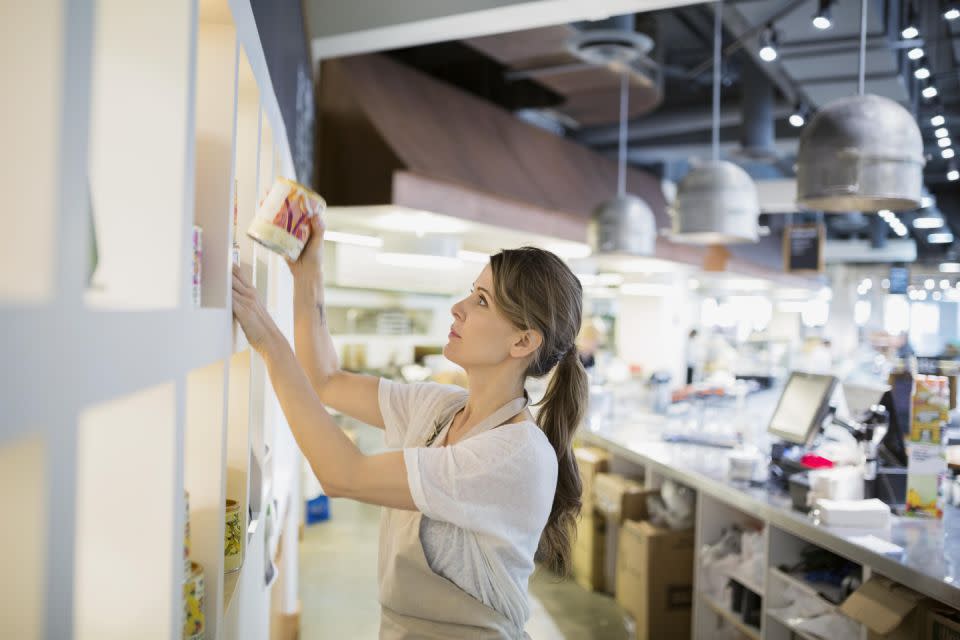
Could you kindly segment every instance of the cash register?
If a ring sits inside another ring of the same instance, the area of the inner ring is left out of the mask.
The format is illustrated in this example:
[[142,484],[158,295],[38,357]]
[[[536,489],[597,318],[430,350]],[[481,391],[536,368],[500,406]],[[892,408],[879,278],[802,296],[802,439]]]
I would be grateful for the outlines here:
[[[806,511],[806,495],[810,487],[808,476],[809,467],[801,463],[801,459],[827,422],[845,429],[861,447],[865,457],[864,482],[864,497],[876,497],[895,507],[903,504],[905,497],[905,468],[906,464],[901,417],[903,406],[908,406],[909,399],[896,398],[896,388],[886,392],[879,402],[854,421],[838,415],[844,404],[843,393],[836,377],[828,375],[794,372],[786,384],[768,427],[768,432],[776,439],[771,448],[770,479],[772,483],[790,492],[795,508]],[[874,437],[881,429],[886,431],[878,443]]]

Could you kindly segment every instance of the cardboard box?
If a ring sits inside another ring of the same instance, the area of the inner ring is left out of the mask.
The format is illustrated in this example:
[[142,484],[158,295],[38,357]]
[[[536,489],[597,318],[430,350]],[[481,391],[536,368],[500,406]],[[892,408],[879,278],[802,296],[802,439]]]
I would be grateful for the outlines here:
[[637,640],[665,638],[678,639],[690,638],[691,633],[694,566],[694,530],[676,531],[657,527],[648,522],[625,521],[620,529],[616,575],[616,600],[634,619]]
[[872,577],[858,589],[840,606],[843,613],[866,626],[869,640],[915,640],[922,637],[926,624],[926,614],[932,602],[920,594],[904,586],[882,577]]
[[648,516],[647,507],[647,496],[658,494],[658,490],[648,490],[636,480],[617,474],[599,473],[594,480],[595,510],[606,519],[605,553],[604,564],[604,582],[603,591],[614,596],[616,588],[617,552],[620,526],[623,522],[631,520],[646,520]]
[[574,453],[580,473],[582,484],[582,494],[583,510],[592,509],[593,501],[593,485],[594,477],[599,473],[605,472],[609,469],[610,454],[603,449],[592,447],[578,447],[574,449]]
[[578,521],[572,548],[572,571],[575,581],[587,591],[602,591],[604,584],[605,534],[606,524],[605,518],[597,516],[593,511],[584,509],[581,513],[581,517]]
[[656,494],[658,490],[647,490],[641,482],[620,474],[598,473],[593,480],[593,495],[594,507],[603,514],[609,516],[619,524],[626,520],[645,520],[647,516],[647,510],[646,499],[652,493]]

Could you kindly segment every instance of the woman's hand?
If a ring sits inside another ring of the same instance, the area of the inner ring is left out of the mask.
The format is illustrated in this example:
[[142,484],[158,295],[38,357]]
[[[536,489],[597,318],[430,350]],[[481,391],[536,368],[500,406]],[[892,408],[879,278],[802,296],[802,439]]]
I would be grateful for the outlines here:
[[303,279],[311,279],[319,277],[322,273],[323,253],[323,239],[325,232],[325,223],[320,215],[310,217],[309,221],[311,228],[311,235],[303,249],[297,261],[286,260],[295,281]]
[[278,334],[279,330],[257,295],[256,289],[250,284],[237,265],[233,265],[233,289],[233,315],[238,321],[250,345],[258,352],[262,352],[271,336]]

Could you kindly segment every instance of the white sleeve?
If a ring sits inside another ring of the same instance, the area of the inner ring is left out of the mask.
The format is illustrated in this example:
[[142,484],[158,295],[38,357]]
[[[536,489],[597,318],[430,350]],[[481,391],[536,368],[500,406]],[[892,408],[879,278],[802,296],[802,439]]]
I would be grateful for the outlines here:
[[508,539],[531,533],[532,523],[545,522],[551,508],[557,480],[557,464],[555,454],[549,444],[542,445],[519,427],[504,427],[463,441],[453,446],[433,448],[405,448],[404,455],[411,494],[418,509],[429,518],[450,523],[464,529]]
[[428,427],[426,423],[436,419],[437,407],[445,405],[444,401],[452,395],[461,395],[466,392],[460,387],[435,383],[398,383],[381,377],[378,387],[378,400],[385,427],[385,444],[391,448],[400,448],[406,445],[408,433],[424,433]]

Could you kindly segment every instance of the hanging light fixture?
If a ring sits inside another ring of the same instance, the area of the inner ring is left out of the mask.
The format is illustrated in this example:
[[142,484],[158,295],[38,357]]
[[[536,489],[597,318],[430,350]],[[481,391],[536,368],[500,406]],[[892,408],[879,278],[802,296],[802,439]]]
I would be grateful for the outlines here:
[[899,104],[886,98],[864,93],[867,0],[861,1],[860,57],[858,95],[833,101],[817,112],[802,132],[799,145],[797,164],[798,203],[805,208],[827,212],[876,211],[883,209],[901,211],[914,209],[920,205],[923,167],[925,163],[921,133],[913,116]]
[[758,238],[759,199],[754,182],[744,170],[735,164],[719,160],[719,126],[722,18],[722,4],[719,0],[715,6],[713,114],[712,141],[712,160],[691,170],[678,185],[675,207],[672,211],[673,221],[672,241],[680,243],[710,245],[756,242]]
[[626,159],[627,115],[629,80],[629,73],[625,69],[621,74],[619,132],[618,175],[617,196],[599,206],[594,212],[589,228],[590,244],[595,255],[637,257],[652,256],[655,252],[655,244],[657,235],[655,217],[651,209],[645,201],[631,194],[626,193]]
[[817,13],[812,17],[812,23],[814,27],[820,30],[830,29],[832,27],[831,10],[832,0],[819,0]]

